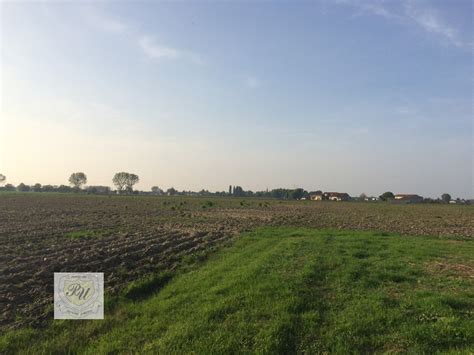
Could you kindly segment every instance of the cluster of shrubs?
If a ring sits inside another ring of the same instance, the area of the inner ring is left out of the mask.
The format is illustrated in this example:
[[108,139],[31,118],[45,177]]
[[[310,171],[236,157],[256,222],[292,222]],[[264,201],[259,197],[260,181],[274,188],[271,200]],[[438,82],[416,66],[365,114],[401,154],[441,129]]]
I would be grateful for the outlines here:
[[13,191],[22,192],[51,192],[66,193],[79,192],[93,194],[109,194],[113,192],[108,186],[89,186],[84,189],[81,189],[77,187],[73,187],[65,185],[56,186],[50,185],[42,185],[38,183],[34,185],[28,185],[21,183],[15,187],[13,184],[7,184],[4,186],[0,186],[0,191],[6,191],[15,192]]
[[214,206],[214,202],[210,201],[207,201],[201,205],[202,210],[203,209],[210,208]]

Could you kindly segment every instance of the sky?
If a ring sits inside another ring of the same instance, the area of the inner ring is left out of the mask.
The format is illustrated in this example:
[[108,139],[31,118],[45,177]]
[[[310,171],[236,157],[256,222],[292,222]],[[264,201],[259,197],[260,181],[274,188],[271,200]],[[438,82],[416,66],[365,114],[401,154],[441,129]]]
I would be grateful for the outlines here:
[[378,195],[385,191],[436,197],[447,191],[454,197],[473,198],[474,152],[473,117],[473,3],[469,0],[437,1],[409,0],[322,0],[318,1],[204,1],[131,2],[5,1],[0,3],[0,170],[11,184],[66,184],[71,172],[82,171],[88,175],[88,185],[112,185],[112,176],[119,171],[128,171],[141,177],[137,189],[149,190],[151,186],[184,190],[226,191],[231,184],[256,191],[281,187]]

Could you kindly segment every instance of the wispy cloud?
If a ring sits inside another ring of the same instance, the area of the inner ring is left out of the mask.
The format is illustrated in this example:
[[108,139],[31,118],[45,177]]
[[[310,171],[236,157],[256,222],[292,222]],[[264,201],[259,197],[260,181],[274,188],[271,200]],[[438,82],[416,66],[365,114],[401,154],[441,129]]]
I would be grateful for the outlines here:
[[148,34],[140,34],[136,32],[132,26],[119,18],[113,16],[103,11],[98,7],[87,6],[83,10],[84,18],[89,25],[101,31],[108,33],[127,36],[129,40],[134,41],[145,55],[150,58],[155,60],[170,59],[183,59],[196,64],[201,65],[205,64],[205,61],[201,55],[192,51],[179,49],[158,43],[152,35]]
[[153,59],[159,59],[166,58],[175,59],[181,57],[182,53],[176,49],[169,47],[161,45],[156,44],[153,39],[147,36],[142,36],[138,41],[140,47],[147,56]]
[[432,33],[442,36],[453,44],[457,46],[463,46],[463,43],[459,40],[458,35],[458,31],[443,22],[438,13],[435,9],[431,8],[423,7],[416,6],[413,1],[408,1],[405,5],[405,9],[406,15],[414,21],[426,31]]
[[385,6],[385,2],[380,0],[334,0],[335,4],[345,5],[349,5],[353,7],[357,10],[356,17],[365,14],[370,14],[380,16],[391,19],[399,19],[400,17],[399,15],[390,10]]
[[388,19],[397,21],[401,24],[415,24],[425,31],[432,34],[436,35],[451,44],[460,47],[467,46],[460,38],[458,30],[444,21],[439,11],[423,2],[414,0],[402,0],[398,2],[390,2],[383,0],[333,0],[334,4],[350,6],[356,10],[355,17],[366,14],[383,17]]
[[108,33],[117,34],[124,34],[129,30],[129,26],[125,22],[118,18],[106,14],[97,8],[88,6],[83,9],[83,13],[85,18],[88,23],[92,26]]
[[257,78],[254,76],[249,76],[245,78],[245,83],[248,87],[253,89],[257,88],[261,86],[261,81]]
[[395,113],[400,115],[407,116],[412,116],[418,114],[418,110],[417,109],[410,106],[401,106],[395,108]]
[[150,36],[142,36],[138,41],[139,46],[148,57],[152,59],[185,59],[190,61],[196,64],[204,64],[204,61],[201,56],[193,52],[184,50],[180,50],[167,46],[159,44]]

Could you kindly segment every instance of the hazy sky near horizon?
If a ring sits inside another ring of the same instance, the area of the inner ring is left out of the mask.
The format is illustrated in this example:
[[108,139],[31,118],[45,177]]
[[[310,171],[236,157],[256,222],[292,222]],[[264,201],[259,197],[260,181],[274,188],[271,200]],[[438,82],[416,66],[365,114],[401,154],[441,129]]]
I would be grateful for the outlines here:
[[0,170],[11,183],[66,184],[70,172],[85,171],[90,185],[110,185],[114,172],[129,171],[141,176],[138,188],[148,190],[153,184],[163,188],[225,190],[231,184],[254,190],[282,187],[378,194],[388,190],[398,193],[415,193],[435,197],[446,191],[457,197],[473,197],[473,10],[471,1],[375,0],[325,0],[309,2],[294,1],[230,2],[205,1],[153,2],[1,2],[1,67]]

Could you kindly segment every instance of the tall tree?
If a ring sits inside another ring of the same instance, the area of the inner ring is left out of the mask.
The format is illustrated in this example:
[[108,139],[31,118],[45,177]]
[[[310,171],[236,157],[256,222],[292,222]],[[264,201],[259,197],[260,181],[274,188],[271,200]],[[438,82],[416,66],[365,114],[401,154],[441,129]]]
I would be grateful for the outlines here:
[[128,174],[126,181],[126,188],[129,193],[133,192],[133,186],[140,181],[138,175],[132,174]]
[[153,193],[154,194],[160,195],[163,194],[162,188],[161,190],[158,186],[153,186],[151,189],[151,190]]
[[441,195],[441,198],[443,202],[448,203],[451,201],[451,195],[447,193],[445,193]]
[[168,189],[167,189],[166,193],[168,194],[166,195],[172,196],[176,194],[177,192],[177,190],[172,187]]
[[72,173],[70,177],[69,178],[69,182],[74,188],[79,189],[81,188],[81,186],[87,183],[87,176],[82,172],[75,172],[77,173]]
[[4,183],[6,180],[6,176],[2,174],[0,174],[0,185]]
[[271,197],[279,199],[281,199],[285,197],[285,190],[281,188],[276,188],[278,189],[273,189],[271,192]]
[[124,190],[127,185],[127,182],[130,174],[126,172],[119,172],[114,175],[113,180],[112,180],[114,185],[116,186],[117,190],[119,193],[123,193]]
[[301,188],[297,188],[297,189],[292,190],[289,197],[293,199],[300,199],[304,196],[305,192],[305,190]]
[[20,183],[17,187],[17,191],[22,192],[26,192],[30,191],[30,186],[28,185],[23,184],[25,183]]
[[10,184],[6,184],[4,188],[5,191],[15,191],[16,189],[14,185]]
[[383,194],[379,196],[381,200],[385,201],[388,200],[394,199],[394,195],[393,193],[388,191],[389,192],[384,192]]
[[234,188],[233,195],[237,197],[241,197],[245,195],[245,193],[242,187],[240,186],[235,186]]

